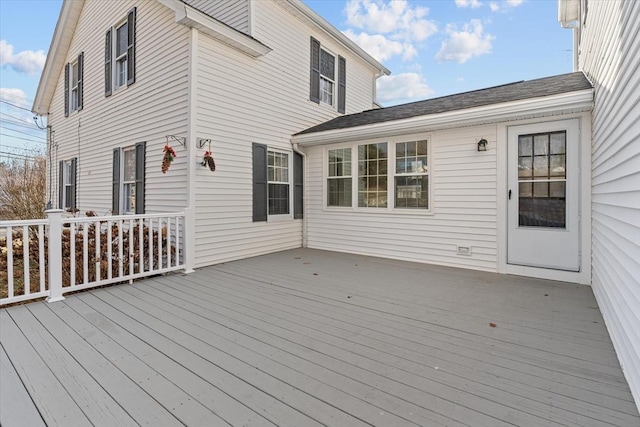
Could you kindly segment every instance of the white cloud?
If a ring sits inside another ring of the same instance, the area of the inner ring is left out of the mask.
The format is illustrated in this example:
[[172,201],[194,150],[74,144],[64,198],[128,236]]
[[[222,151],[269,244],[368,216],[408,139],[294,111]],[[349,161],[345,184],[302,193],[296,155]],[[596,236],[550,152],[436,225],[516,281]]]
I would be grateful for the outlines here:
[[405,0],[349,0],[345,7],[347,22],[350,26],[344,33],[375,58],[381,62],[400,55],[403,61],[407,61],[416,57],[418,53],[415,43],[424,41],[437,32],[437,25],[432,21],[426,19],[428,8],[417,6],[412,6]]
[[492,52],[492,43],[495,37],[485,33],[482,24],[479,20],[471,20],[470,22],[463,25],[461,29],[452,24],[447,25],[446,32],[449,38],[443,42],[439,51],[436,55],[436,59],[442,62],[455,61],[462,64],[474,57]]
[[5,40],[0,40],[0,67],[12,67],[16,72],[32,75],[40,73],[45,64],[46,56],[42,50],[37,51],[27,50],[14,54],[14,47]]
[[495,2],[491,2],[489,5],[490,8],[492,12],[496,12],[500,9],[498,4]]
[[503,0],[502,2],[494,1],[490,2],[489,6],[492,12],[496,12],[501,10],[505,11],[506,9],[513,8],[517,7],[523,4],[524,0]]
[[516,7],[522,4],[523,2],[523,0],[506,0],[506,2],[509,6]]
[[2,107],[7,109],[6,111],[11,113],[12,115],[19,118],[26,123],[33,124],[32,115],[29,111],[23,109],[30,109],[31,105],[24,91],[18,88],[0,88],[0,100],[1,100],[9,104],[2,103]]
[[478,0],[455,0],[455,3],[457,7],[465,8],[468,7],[474,8],[478,8],[482,6],[482,3]]
[[416,73],[405,73],[397,75],[385,76],[378,79],[377,84],[377,98],[379,102],[389,104],[396,104],[400,102],[406,102],[424,99],[433,94],[434,92],[424,80],[422,76]]

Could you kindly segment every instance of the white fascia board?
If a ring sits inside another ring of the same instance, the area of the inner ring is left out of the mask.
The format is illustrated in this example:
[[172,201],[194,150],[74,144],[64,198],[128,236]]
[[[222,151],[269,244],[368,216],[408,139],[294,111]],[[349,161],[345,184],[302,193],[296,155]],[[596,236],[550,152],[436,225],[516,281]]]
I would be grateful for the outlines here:
[[32,108],[32,112],[37,115],[42,116],[48,114],[50,105],[54,94],[59,75],[64,66],[69,47],[73,38],[75,28],[85,1],[77,1],[65,0],[62,5],[61,10],[54,32],[43,70],[40,79]]
[[255,58],[265,55],[271,51],[272,49],[253,38],[189,6],[184,3],[174,0],[157,0],[162,4],[175,11],[175,21],[190,28],[194,28],[246,54]]
[[593,89],[567,93],[539,98],[535,98],[472,108],[378,123],[342,129],[337,129],[293,136],[291,140],[302,147],[347,142],[412,133],[427,132],[438,130],[477,125],[503,122],[521,119],[591,111],[593,107]]
[[284,0],[307,18],[345,46],[363,59],[382,75],[388,75],[392,72],[375,59],[355,43],[314,11],[300,0]]

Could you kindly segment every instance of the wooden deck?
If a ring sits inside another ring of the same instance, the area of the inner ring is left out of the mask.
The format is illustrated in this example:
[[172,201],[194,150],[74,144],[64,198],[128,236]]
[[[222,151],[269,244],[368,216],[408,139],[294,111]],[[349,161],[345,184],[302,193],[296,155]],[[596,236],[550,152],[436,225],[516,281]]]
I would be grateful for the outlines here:
[[4,427],[49,425],[72,426],[186,425],[193,426],[252,425],[329,426],[434,426],[439,425],[516,426],[640,426],[640,420],[590,287],[320,251],[300,249],[204,268],[186,276],[177,274],[78,294],[54,304],[40,302],[0,310],[0,422]]

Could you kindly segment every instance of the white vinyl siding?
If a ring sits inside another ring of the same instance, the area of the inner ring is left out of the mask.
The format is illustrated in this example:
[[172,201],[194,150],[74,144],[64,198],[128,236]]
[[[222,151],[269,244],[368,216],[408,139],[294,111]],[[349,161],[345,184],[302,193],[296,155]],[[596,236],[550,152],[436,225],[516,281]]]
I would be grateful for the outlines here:
[[[114,148],[131,146],[146,140],[146,159],[145,212],[150,213],[182,210],[186,204],[186,150],[180,144],[172,144],[178,155],[167,174],[161,174],[162,149],[166,141],[166,135],[185,136],[187,131],[188,63],[188,29],[175,23],[174,12],[157,2],[140,1],[134,2],[97,2],[85,2],[69,51],[75,53],[84,51],[84,106],[81,123],[75,115],[64,119],[64,72],[60,76],[52,102],[49,119],[58,147],[51,164],[57,165],[59,160],[77,157],[80,165],[77,178],[77,207],[81,213],[92,210],[101,215],[110,212],[112,204],[112,153]],[[136,83],[112,97],[104,97],[104,33],[95,29],[106,29],[123,19],[133,6],[137,6],[136,43]],[[157,52],[171,52],[171,72],[167,72],[166,56]],[[58,168],[54,167],[52,181],[57,189]],[[78,56],[70,56],[66,62],[74,61]],[[58,196],[54,193],[52,197],[55,201]]]
[[184,0],[184,2],[191,6],[242,32],[249,34],[250,30],[249,26],[250,0]]
[[581,30],[579,64],[596,87],[592,129],[592,241],[593,250],[592,269],[592,286],[623,369],[637,403],[640,407],[640,149],[640,126],[638,122],[640,83],[639,33],[640,29],[640,3],[633,1],[589,1],[585,25]]
[[[478,153],[475,141],[479,134],[495,144],[496,136],[496,125],[433,132],[429,134],[429,182],[432,202],[429,211],[425,209],[361,208],[325,207],[326,185],[323,180],[327,163],[327,152],[335,147],[316,146],[305,148],[307,154],[308,236],[308,246],[312,248],[341,251],[403,260],[493,271],[497,271],[497,224],[496,193],[497,183],[495,150]],[[471,256],[456,255],[456,246],[471,247]],[[394,142],[421,140],[410,135],[393,137]],[[391,170],[389,179],[394,178]]]
[[[218,167],[213,175],[206,167],[196,168],[196,267],[302,246],[302,220],[256,222],[252,221],[252,142],[268,145],[269,149],[291,151],[290,137],[295,133],[340,115],[335,109],[321,108],[309,100],[309,36],[320,38],[330,51],[347,58],[348,66],[347,114],[368,109],[372,107],[374,71],[363,61],[308,24],[296,18],[275,2],[258,1],[253,3],[255,38],[274,49],[259,60],[253,59],[203,34],[198,35],[198,53],[196,107],[197,137],[212,139],[211,149]],[[205,153],[203,149],[198,151],[198,159]]]

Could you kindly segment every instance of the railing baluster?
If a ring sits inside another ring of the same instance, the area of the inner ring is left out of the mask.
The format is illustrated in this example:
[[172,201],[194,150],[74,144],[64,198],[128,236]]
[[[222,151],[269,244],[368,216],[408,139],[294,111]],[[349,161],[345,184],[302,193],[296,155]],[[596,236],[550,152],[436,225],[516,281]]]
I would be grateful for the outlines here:
[[29,239],[30,239],[28,226],[22,226],[22,237],[23,259],[23,273],[24,291],[24,295],[30,295],[30,274]]
[[148,243],[149,263],[149,267],[148,271],[154,271],[153,264],[155,260],[153,254],[154,243],[153,236],[153,219],[149,217],[148,224]]
[[108,261],[107,259],[108,267],[107,279],[112,279],[112,263],[113,253],[112,248],[113,244],[112,227],[112,221],[107,221],[107,253]]
[[135,239],[134,236],[134,228],[133,221],[135,220],[129,219],[128,235],[129,233],[128,240],[129,244],[128,263],[128,276],[132,276],[134,273],[134,269],[133,262],[134,264],[133,253]]
[[101,253],[100,249],[101,243],[101,228],[100,221],[96,221],[94,224],[95,232],[95,239],[94,237],[95,245],[95,256],[96,260],[95,277],[95,282],[97,283],[101,281]]
[[70,286],[76,286],[76,268],[75,235],[75,223],[70,223],[69,231],[70,241],[70,252],[69,256],[70,262]]
[[82,228],[83,230],[83,284],[87,284],[89,282],[88,275],[88,268],[89,264],[88,259],[88,229],[89,223],[84,223]]
[[8,297],[10,298],[14,296],[14,288],[13,265],[13,231],[11,226],[8,226],[6,231],[7,255],[7,263],[8,285]]
[[158,257],[157,255],[158,263],[158,269],[163,269],[162,262],[162,222],[161,218],[158,218],[158,235],[157,239],[158,247]]
[[167,267],[171,267],[172,265],[171,247],[171,219],[168,215],[166,218],[167,230],[167,239],[166,243],[167,247]]
[[45,266],[46,266],[45,260],[44,229],[44,225],[39,223],[38,228],[39,252],[38,250],[39,258],[39,262],[40,286],[40,292],[44,292],[46,287],[46,282],[45,278],[46,270]]
[[118,220],[118,244],[119,266],[119,273],[118,277],[121,278],[123,275],[124,268],[123,247],[123,232],[124,220]]
[[176,234],[175,242],[176,250],[175,266],[181,265],[180,264],[180,235],[181,229],[180,224],[180,220],[179,216],[176,215],[174,219],[175,220]]
[[139,267],[138,272],[143,274],[144,270],[144,254],[143,239],[144,227],[143,229],[144,223],[144,218],[140,218],[138,221],[138,257]]

